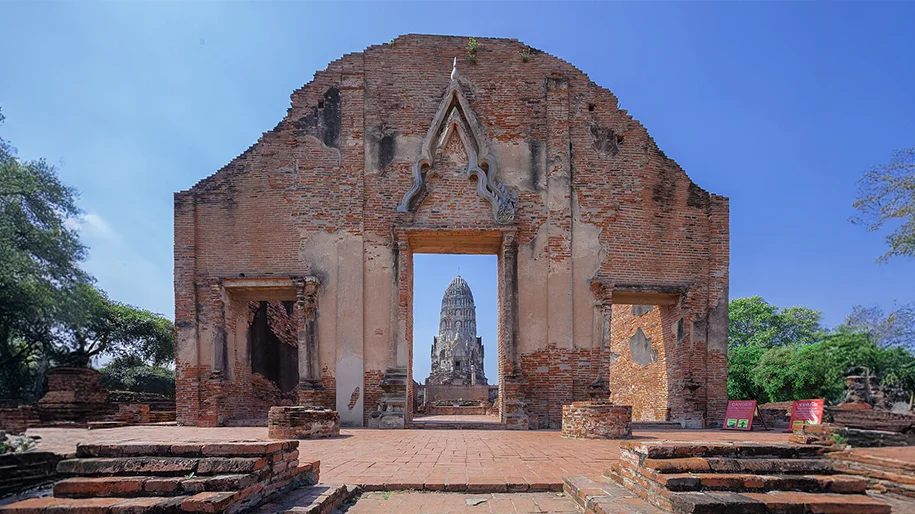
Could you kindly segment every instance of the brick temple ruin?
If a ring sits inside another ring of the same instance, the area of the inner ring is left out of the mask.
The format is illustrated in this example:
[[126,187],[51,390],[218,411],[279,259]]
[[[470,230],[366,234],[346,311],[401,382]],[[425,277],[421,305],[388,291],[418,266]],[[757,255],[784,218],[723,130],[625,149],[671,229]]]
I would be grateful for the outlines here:
[[699,188],[655,143],[641,124],[620,107],[616,97],[569,63],[513,40],[435,36],[411,34],[336,60],[293,94],[287,115],[250,148],[212,176],[175,195],[175,284],[177,339],[177,413],[179,423],[202,426],[265,424],[270,406],[313,405],[338,410],[343,426],[402,427],[413,418],[413,255],[417,253],[494,254],[498,256],[498,377],[500,419],[508,429],[559,427],[563,405],[611,394],[615,403],[632,407],[632,420],[674,421],[691,428],[719,424],[726,406],[729,233],[728,200]]

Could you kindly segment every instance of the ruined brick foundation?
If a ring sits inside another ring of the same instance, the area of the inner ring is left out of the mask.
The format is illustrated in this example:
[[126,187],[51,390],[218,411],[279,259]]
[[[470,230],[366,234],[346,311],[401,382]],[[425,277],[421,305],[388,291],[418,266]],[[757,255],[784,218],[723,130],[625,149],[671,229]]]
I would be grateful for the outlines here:
[[627,439],[631,437],[632,407],[615,405],[608,401],[582,401],[563,406],[561,437],[576,439]]
[[294,407],[271,407],[268,416],[268,436],[272,439],[310,439],[340,436],[340,417],[338,412],[331,410],[300,406]]

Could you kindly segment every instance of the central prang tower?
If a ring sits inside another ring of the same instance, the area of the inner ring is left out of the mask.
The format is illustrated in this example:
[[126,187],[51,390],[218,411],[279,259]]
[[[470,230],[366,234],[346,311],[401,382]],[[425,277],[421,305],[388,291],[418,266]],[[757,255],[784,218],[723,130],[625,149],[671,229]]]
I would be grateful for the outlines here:
[[426,381],[426,385],[488,385],[483,368],[484,351],[481,338],[476,335],[476,327],[475,306],[471,289],[465,280],[459,275],[454,278],[445,291],[442,301],[439,335],[434,337],[431,353],[431,372]]

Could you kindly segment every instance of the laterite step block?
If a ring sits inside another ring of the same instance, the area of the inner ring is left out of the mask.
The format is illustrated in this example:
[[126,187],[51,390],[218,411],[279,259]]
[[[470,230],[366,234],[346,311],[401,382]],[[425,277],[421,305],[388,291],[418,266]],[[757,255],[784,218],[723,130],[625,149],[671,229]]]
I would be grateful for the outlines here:
[[639,498],[625,488],[599,477],[593,478],[579,475],[563,477],[563,490],[566,495],[573,499],[585,514],[663,514],[663,511]]
[[823,459],[782,459],[764,458],[692,457],[690,458],[660,459],[647,458],[641,463],[644,467],[663,474],[684,473],[732,473],[755,474],[811,474],[822,475],[835,473],[830,461]]
[[714,473],[688,474],[661,474],[645,477],[656,481],[659,485],[675,492],[714,490],[739,492],[746,491],[794,491],[845,494],[866,494],[867,481],[858,477],[843,475],[767,475]]
[[826,451],[824,447],[799,445],[779,444],[727,443],[679,442],[659,442],[627,441],[620,443],[620,447],[624,454],[630,452],[645,458],[656,459],[674,459],[694,457],[768,458],[791,459],[817,457],[824,455]]
[[250,473],[266,467],[269,463],[267,459],[262,457],[212,457],[204,458],[140,456],[129,458],[83,458],[63,460],[58,465],[57,472],[66,475],[95,476],[151,475],[158,476],[185,476],[193,473],[197,475],[211,475],[245,473]]
[[676,493],[671,497],[672,511],[676,514],[850,514],[891,514],[891,508],[888,504],[864,495],[843,495],[791,492],[744,493],[712,492],[710,493]]
[[202,492],[234,491],[243,489],[257,483],[260,477],[255,473],[249,474],[235,474],[198,477],[159,477],[137,476],[105,477],[77,477],[63,480],[54,485],[54,496],[70,498],[91,497],[102,497],[172,496]]

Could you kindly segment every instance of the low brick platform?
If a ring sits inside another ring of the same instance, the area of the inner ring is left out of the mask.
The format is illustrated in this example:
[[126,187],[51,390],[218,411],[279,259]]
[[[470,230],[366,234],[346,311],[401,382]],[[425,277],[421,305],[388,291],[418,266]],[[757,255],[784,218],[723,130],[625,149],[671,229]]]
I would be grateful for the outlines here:
[[890,504],[865,496],[867,482],[859,477],[838,474],[829,459],[824,458],[826,451],[824,447],[789,445],[682,443],[660,442],[625,442],[620,445],[621,456],[619,462],[604,471],[606,475],[656,507],[679,514],[722,513],[768,514],[817,512],[836,514],[890,514]]
[[815,425],[805,425],[798,431],[789,436],[789,442],[800,444],[812,444],[837,447],[842,450],[841,446],[846,445],[856,448],[898,446],[915,446],[915,433],[907,434],[892,432],[849,428],[830,424],[819,424]]
[[566,438],[579,439],[627,439],[631,437],[632,407],[616,405],[608,401],[584,401],[562,406],[562,436]]
[[13,435],[17,435],[25,433],[29,426],[30,418],[34,415],[31,407],[19,407],[17,408],[0,408],[0,431],[6,432]]
[[859,476],[867,480],[869,488],[881,492],[887,492],[915,499],[915,447],[909,447],[872,449],[863,450],[857,449],[829,453],[827,457],[832,461],[835,469],[843,473]]
[[100,372],[86,368],[77,368],[61,367],[52,369],[47,372],[47,393],[38,401],[35,408],[42,423],[68,422],[83,423],[107,418],[117,412],[117,406],[109,402],[107,390],[99,385]]
[[427,405],[425,415],[430,416],[467,416],[474,415],[481,416],[489,414],[489,409],[484,405],[468,406],[438,405]]
[[270,408],[268,415],[268,437],[272,439],[310,439],[340,436],[340,416],[338,412],[326,409],[298,406],[278,406]]
[[58,473],[69,477],[54,485],[54,497],[29,499],[0,508],[2,514],[37,514],[45,512],[108,514],[139,512],[237,512],[259,505],[264,499],[298,486],[309,486],[317,483],[319,475],[319,462],[298,463],[298,441],[273,442],[186,443],[166,444],[157,443],[103,444],[78,445],[77,458],[64,460],[58,464]]

